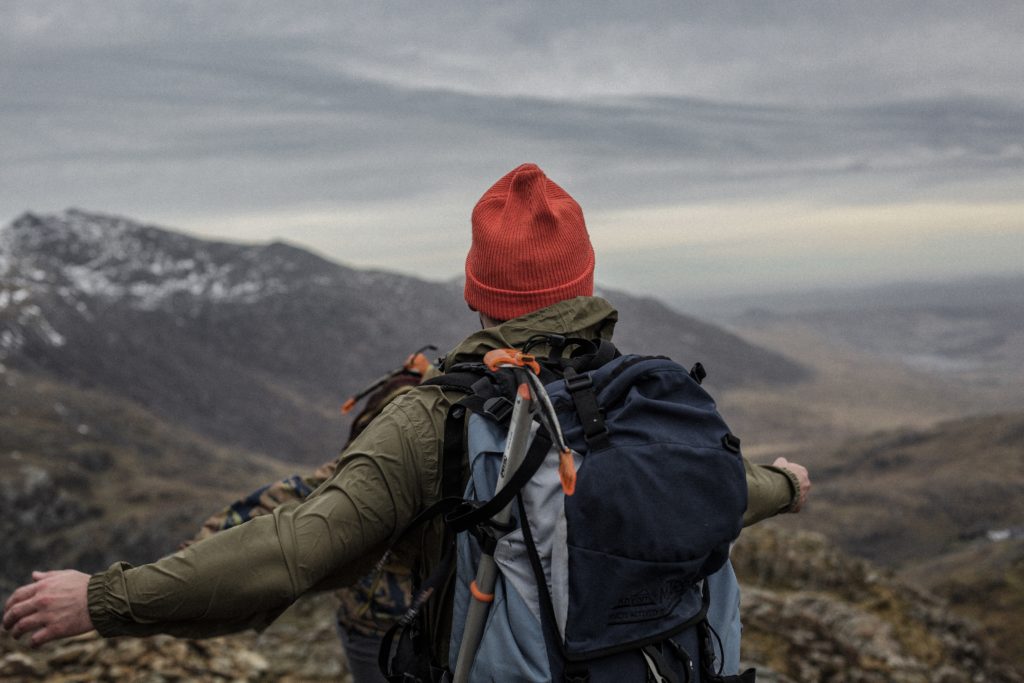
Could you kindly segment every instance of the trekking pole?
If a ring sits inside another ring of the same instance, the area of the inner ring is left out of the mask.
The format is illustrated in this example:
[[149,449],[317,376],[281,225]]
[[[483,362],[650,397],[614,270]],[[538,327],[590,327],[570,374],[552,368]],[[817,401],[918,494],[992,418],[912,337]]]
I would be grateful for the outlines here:
[[527,378],[532,385],[534,395],[538,400],[538,411],[541,422],[548,430],[559,450],[559,476],[564,495],[573,496],[576,484],[576,474],[575,461],[571,450],[566,442],[554,408],[547,392],[537,375],[528,374]]
[[[518,388],[494,494],[502,489],[523,460],[529,444],[534,403],[529,380],[530,371],[539,372],[539,366],[532,357],[511,349],[503,349],[487,353],[484,360],[489,369],[495,370],[503,366],[510,366],[517,381]],[[452,683],[467,683],[483,631],[484,624],[490,604],[495,599],[493,594],[497,571],[492,550],[483,547],[475,579],[470,586],[472,598],[469,606]],[[511,503],[493,516],[492,520],[498,527],[507,526],[511,517],[512,507]]]

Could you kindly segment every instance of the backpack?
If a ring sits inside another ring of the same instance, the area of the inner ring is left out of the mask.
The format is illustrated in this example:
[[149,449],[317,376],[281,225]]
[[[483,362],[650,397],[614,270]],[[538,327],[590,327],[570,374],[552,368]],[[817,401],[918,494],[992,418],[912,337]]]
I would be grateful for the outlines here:
[[[455,578],[449,660],[458,681],[657,681],[699,683],[754,680],[754,671],[723,677],[721,661],[738,670],[738,589],[728,561],[729,546],[739,534],[746,505],[746,480],[738,443],[699,384],[704,369],[698,364],[689,372],[667,358],[619,354],[611,344],[543,335],[527,344],[547,343],[553,352],[539,363],[528,354],[515,356],[538,372],[539,380],[530,380],[538,409],[526,420],[529,447],[514,472],[505,460],[517,394],[525,383],[521,371],[460,365],[430,383],[468,393],[451,408],[445,430],[442,490],[452,491],[454,477],[462,471],[451,463],[469,462],[469,479],[461,500],[445,499],[439,504],[451,533]],[[440,672],[406,653],[392,652],[394,633],[382,645],[381,664],[389,680],[451,680],[452,672]],[[482,562],[495,568],[494,590],[483,590],[477,583]],[[425,584],[434,593],[438,573],[451,571],[445,562]],[[730,631],[728,654],[717,632]],[[712,605],[712,585],[726,600]],[[567,347],[577,347],[572,357],[561,357]],[[413,626],[413,640],[426,641]],[[508,509],[507,523],[497,513]]]

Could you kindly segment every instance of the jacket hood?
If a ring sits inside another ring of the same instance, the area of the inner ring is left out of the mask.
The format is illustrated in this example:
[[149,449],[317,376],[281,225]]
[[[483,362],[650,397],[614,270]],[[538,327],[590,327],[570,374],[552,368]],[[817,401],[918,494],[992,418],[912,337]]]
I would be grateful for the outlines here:
[[[487,352],[500,348],[521,348],[532,335],[550,333],[593,339],[610,339],[619,314],[608,301],[599,297],[575,297],[532,312],[505,322],[497,326],[483,329],[470,335],[444,357],[441,362],[442,368],[447,368],[459,363],[480,361]],[[538,345],[538,352],[547,350],[545,345]]]

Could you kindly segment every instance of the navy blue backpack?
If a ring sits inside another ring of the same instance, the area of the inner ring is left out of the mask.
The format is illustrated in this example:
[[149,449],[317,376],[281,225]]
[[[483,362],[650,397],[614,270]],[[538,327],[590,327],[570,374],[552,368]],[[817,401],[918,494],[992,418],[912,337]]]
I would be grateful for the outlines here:
[[[455,368],[431,383],[466,391],[468,396],[451,408],[445,438],[445,463],[468,458],[470,476],[461,503],[445,517],[454,535],[455,579],[449,664],[455,668],[471,601],[487,601],[486,618],[461,679],[471,681],[565,681],[576,682],[665,681],[669,683],[753,682],[754,670],[739,673],[738,588],[728,560],[730,546],[740,533],[747,500],[746,478],[738,443],[700,383],[704,373],[699,364],[691,371],[664,357],[621,356],[608,342],[586,343],[544,335],[543,342],[555,349],[540,374],[559,427],[534,419],[524,460],[495,495],[516,387],[509,370],[485,371],[477,366]],[[450,680],[450,672],[423,666],[419,672],[396,670],[389,637],[380,657],[391,680]],[[498,575],[492,592],[482,596],[474,581],[482,552],[492,556]],[[559,443],[569,446],[576,474],[574,490],[568,496],[559,468],[565,464]],[[508,524],[494,524],[495,512],[512,504]],[[563,348],[577,344],[573,358],[561,358]],[[462,469],[446,467],[449,478]]]

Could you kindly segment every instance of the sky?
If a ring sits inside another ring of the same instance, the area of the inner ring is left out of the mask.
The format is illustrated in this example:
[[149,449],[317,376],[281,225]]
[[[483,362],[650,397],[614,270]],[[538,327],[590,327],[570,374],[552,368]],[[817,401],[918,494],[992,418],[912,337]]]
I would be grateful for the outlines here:
[[210,238],[250,242],[285,240],[346,264],[443,279],[460,276],[469,242],[471,206],[494,181],[522,162],[535,162],[582,204],[597,256],[597,280],[601,285],[670,299],[1024,272],[1024,2],[909,0],[600,3],[596,2],[234,2],[0,1],[0,225],[27,211],[50,214],[70,207],[114,214]]

